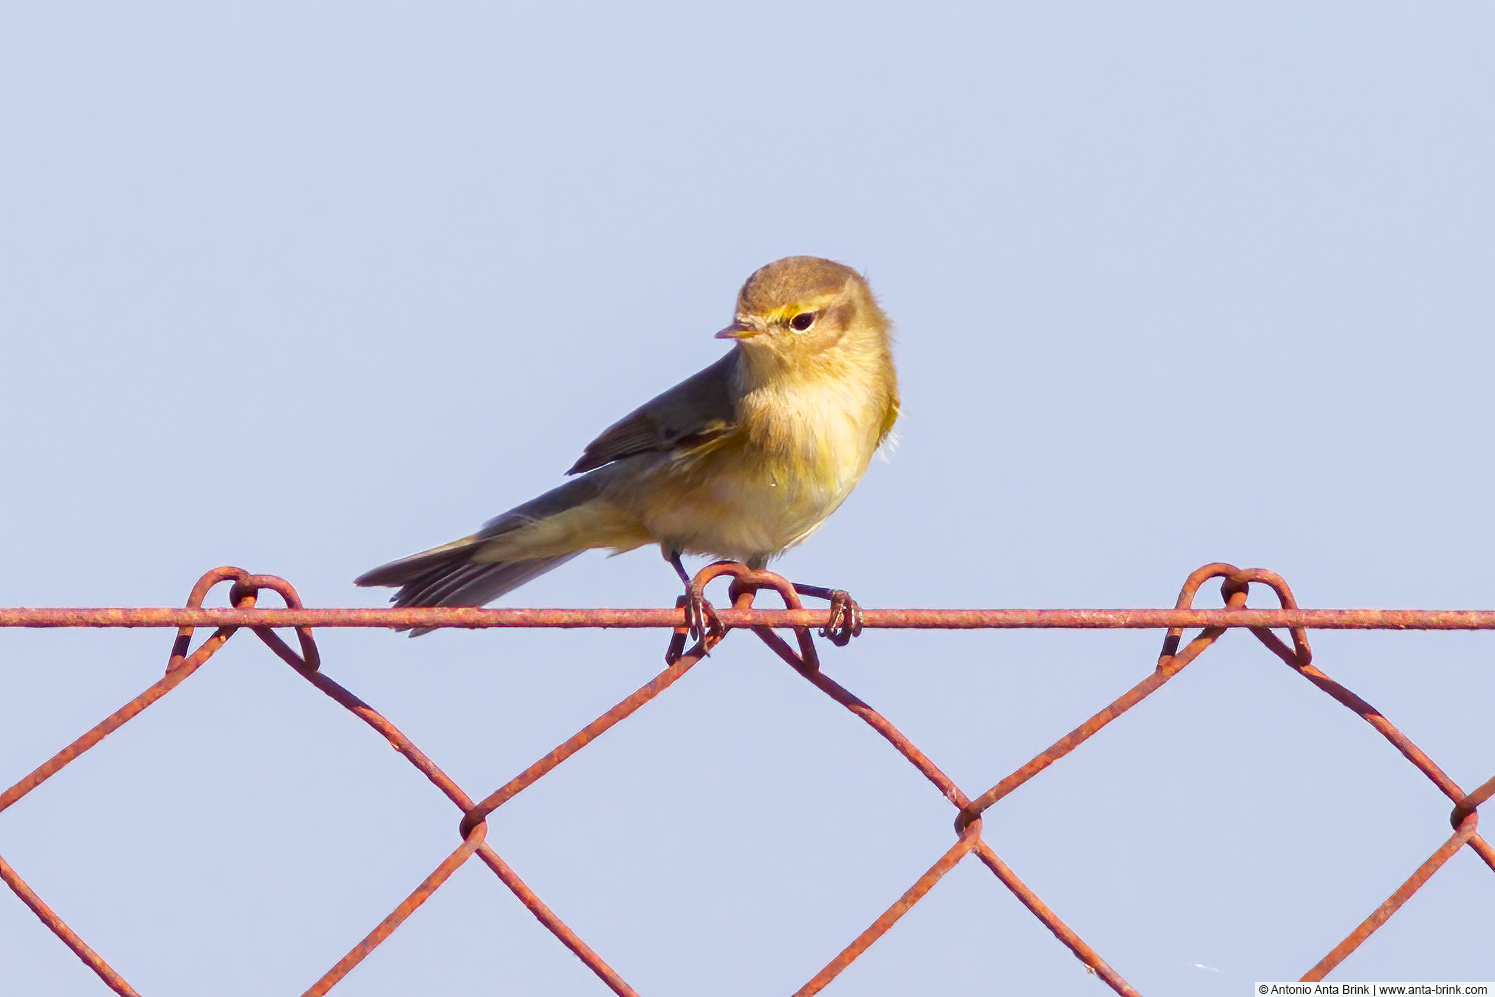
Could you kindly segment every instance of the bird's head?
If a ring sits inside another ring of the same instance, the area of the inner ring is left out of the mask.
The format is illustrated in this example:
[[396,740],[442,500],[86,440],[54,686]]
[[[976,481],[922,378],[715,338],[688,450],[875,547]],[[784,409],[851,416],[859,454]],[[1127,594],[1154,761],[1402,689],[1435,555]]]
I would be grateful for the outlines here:
[[851,268],[829,260],[807,256],[793,256],[768,264],[750,275],[739,293],[733,324],[717,333],[717,337],[736,340],[751,358],[772,363],[790,365],[830,358],[840,351],[850,354],[886,353],[888,322],[864,278]]

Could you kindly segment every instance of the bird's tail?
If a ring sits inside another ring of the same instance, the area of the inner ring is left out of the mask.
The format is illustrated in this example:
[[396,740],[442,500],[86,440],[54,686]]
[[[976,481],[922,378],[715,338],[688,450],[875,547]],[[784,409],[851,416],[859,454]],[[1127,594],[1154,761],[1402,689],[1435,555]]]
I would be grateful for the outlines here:
[[[593,474],[569,482],[488,522],[481,531],[468,537],[382,565],[356,578],[358,586],[399,586],[391,600],[396,607],[446,606],[481,606],[568,561],[590,547],[608,545],[593,541],[597,530],[587,528],[608,515]],[[431,628],[415,628],[412,636],[427,632]]]
[[390,601],[397,607],[448,606],[480,606],[507,593],[578,555],[581,551],[541,558],[491,563],[473,561],[473,553],[483,542],[473,537],[389,563],[359,576],[354,583],[363,586],[400,586]]

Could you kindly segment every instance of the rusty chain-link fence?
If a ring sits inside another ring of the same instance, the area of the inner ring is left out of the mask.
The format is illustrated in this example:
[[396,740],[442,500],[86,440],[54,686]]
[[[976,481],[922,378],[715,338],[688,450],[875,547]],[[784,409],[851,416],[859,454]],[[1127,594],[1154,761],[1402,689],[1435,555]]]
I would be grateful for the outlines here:
[[[1016,628],[1116,628],[1168,630],[1154,672],[985,792],[970,797],[876,710],[822,671],[810,629],[827,624],[827,613],[803,610],[793,586],[778,575],[720,561],[695,576],[698,587],[728,575],[730,607],[719,614],[726,631],[707,633],[688,647],[680,610],[386,609],[306,609],[288,581],[227,566],[209,571],[194,586],[184,609],[0,609],[0,627],[178,627],[164,676],[0,795],[2,812],[183,682],[242,628],[248,628],[311,685],[364,721],[420,771],[460,810],[460,845],[355,947],[304,993],[325,995],[472,857],[476,855],[546,928],[618,996],[637,993],[533,891],[486,841],[487,816],[679,680],[734,630],[749,630],[808,682],[867,724],[935,786],[954,808],[955,841],[912,886],[802,987],[795,997],[816,994],[898,922],[953,867],[972,853],[1063,944],[1118,995],[1139,993],[1025,884],[981,836],[984,812],[1159,689],[1233,627],[1248,627],[1264,646],[1315,687],[1364,719],[1451,800],[1453,834],[1373,912],[1301,978],[1319,981],[1358,947],[1461,848],[1468,847],[1495,871],[1495,849],[1477,833],[1478,807],[1495,793],[1495,776],[1467,793],[1384,715],[1313,665],[1307,629],[1495,629],[1495,611],[1300,610],[1287,584],[1274,572],[1210,563],[1188,576],[1173,610],[868,610],[863,616],[866,627],[933,629]],[[476,801],[371,705],[320,672],[315,627],[649,627],[674,629],[663,671],[503,786]],[[116,994],[135,995],[137,991],[64,922],[0,855],[0,879]],[[1215,578],[1222,580],[1223,609],[1195,609],[1193,603],[1200,586]],[[1272,589],[1281,608],[1259,609],[1246,606],[1252,584]],[[228,609],[203,608],[211,588],[231,582]],[[755,609],[755,596],[766,590],[778,594],[785,609]],[[259,595],[277,593],[286,608],[259,608]],[[196,649],[190,646],[195,627],[216,628]],[[294,648],[273,631],[277,627],[296,630]],[[1184,643],[1183,630],[1201,626],[1198,635]],[[779,635],[778,629],[793,631],[793,644]],[[1286,642],[1272,628],[1288,630]]]

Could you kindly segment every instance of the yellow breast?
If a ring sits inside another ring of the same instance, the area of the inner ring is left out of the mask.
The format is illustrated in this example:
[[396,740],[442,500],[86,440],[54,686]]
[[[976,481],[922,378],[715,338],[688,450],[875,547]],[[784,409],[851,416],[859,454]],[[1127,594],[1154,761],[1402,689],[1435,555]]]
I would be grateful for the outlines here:
[[663,545],[760,564],[806,537],[841,504],[861,477],[889,424],[888,401],[865,380],[847,377],[807,379],[780,378],[746,392],[740,400],[738,427],[708,447],[661,466],[653,476],[652,499],[639,511],[646,527]]

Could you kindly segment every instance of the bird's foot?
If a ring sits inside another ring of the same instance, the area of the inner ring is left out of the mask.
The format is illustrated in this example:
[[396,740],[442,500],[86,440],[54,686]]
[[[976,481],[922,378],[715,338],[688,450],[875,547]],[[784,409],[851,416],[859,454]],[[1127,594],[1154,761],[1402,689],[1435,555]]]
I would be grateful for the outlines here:
[[714,608],[697,585],[689,584],[685,594],[676,599],[676,609],[684,609],[684,625],[676,628],[665,657],[666,664],[673,664],[683,656],[687,637],[693,640],[708,639],[710,644],[719,641],[725,634],[725,628]]
[[685,610],[684,633],[695,639],[701,639],[709,635],[719,640],[725,633],[725,629],[711,604],[704,596],[704,586],[714,575],[708,574],[705,581],[700,580],[700,575],[693,577],[685,570],[679,550],[668,550],[665,558],[671,563],[685,586],[685,595],[678,599],[676,606]]
[[694,639],[701,639],[709,636],[718,638],[725,634],[725,628],[711,603],[706,598],[701,588],[692,583],[682,598],[685,611],[685,624],[688,634]]
[[827,625],[819,630],[819,634],[837,646],[846,646],[852,638],[860,635],[863,628],[863,612],[859,604],[844,590],[795,583],[794,588],[801,595],[825,599],[830,602]]
[[863,627],[863,616],[861,607],[845,590],[835,589],[830,594],[830,614],[827,627],[821,629],[820,634],[837,646],[845,646],[853,638],[861,634]]

